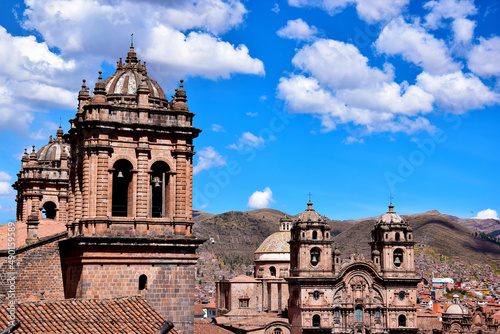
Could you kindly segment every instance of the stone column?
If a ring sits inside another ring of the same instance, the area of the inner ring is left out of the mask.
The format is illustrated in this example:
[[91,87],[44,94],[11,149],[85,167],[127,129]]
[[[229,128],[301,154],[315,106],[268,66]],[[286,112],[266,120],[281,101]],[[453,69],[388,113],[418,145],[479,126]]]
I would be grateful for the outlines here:
[[268,311],[266,312],[271,312],[272,306],[272,283],[267,283],[268,294],[267,299],[268,307]]
[[108,180],[110,176],[108,163],[109,157],[109,153],[105,150],[99,150],[97,158],[97,172],[96,193],[96,197],[97,201],[96,206],[96,217],[107,217],[107,210],[109,202],[111,201],[110,192],[108,188]]
[[[136,212],[136,216],[141,218],[145,218],[149,217],[150,210],[149,206],[150,196],[151,195],[150,188],[150,176],[148,172],[148,161],[150,156],[150,152],[149,143],[141,142],[136,149],[137,161],[137,179]],[[141,138],[141,141],[146,139]]]
[[89,151],[84,151],[83,154],[83,182],[81,192],[82,213],[82,217],[87,218],[89,217],[89,208],[90,190],[89,185],[90,187],[90,162]]
[[281,314],[282,310],[282,283],[277,283],[278,295],[278,313]]

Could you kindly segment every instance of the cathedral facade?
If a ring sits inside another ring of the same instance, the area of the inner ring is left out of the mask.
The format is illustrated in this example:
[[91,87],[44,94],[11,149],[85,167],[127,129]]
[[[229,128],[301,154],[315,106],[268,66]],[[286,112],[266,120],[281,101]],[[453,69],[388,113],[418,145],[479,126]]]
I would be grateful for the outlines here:
[[[262,322],[262,312],[287,318],[287,325],[280,324],[281,332],[304,333],[412,333],[418,332],[417,319],[417,285],[420,280],[415,271],[413,232],[408,224],[395,211],[391,203],[388,212],[378,217],[371,234],[371,258],[367,259],[361,254],[355,253],[346,258],[333,244],[331,230],[326,218],[317,213],[309,202],[305,211],[292,218],[285,216],[280,222],[280,231],[268,237],[255,252],[255,267],[254,278],[240,277],[227,281],[221,281],[218,285],[218,306],[229,309],[226,318],[240,319],[256,317]],[[217,322],[231,324],[221,317]]]
[[293,333],[403,333],[417,332],[416,292],[419,279],[416,274],[414,260],[414,244],[411,227],[394,211],[391,203],[388,212],[379,217],[372,231],[371,252],[371,260],[366,260],[362,254],[352,254],[348,259],[340,260],[341,253],[333,247],[329,225],[313,208],[309,201],[307,210],[299,215],[291,231],[290,276],[287,280],[289,288],[289,306],[288,315]]
[[[159,84],[148,75],[146,65],[138,59],[132,45],[125,60],[118,60],[115,74],[103,80],[100,73],[92,93],[84,81],[78,96],[78,109],[67,134],[60,128],[47,145],[22,157],[22,167],[14,186],[17,191],[17,228],[19,235],[16,251],[19,263],[18,301],[32,301],[52,299],[100,299],[139,295],[184,333],[193,333],[196,249],[204,241],[192,235],[192,195],[194,140],[202,130],[193,127],[193,113],[188,109],[186,92],[182,80],[172,99],[168,99]],[[7,266],[2,261],[0,271],[3,276]]]

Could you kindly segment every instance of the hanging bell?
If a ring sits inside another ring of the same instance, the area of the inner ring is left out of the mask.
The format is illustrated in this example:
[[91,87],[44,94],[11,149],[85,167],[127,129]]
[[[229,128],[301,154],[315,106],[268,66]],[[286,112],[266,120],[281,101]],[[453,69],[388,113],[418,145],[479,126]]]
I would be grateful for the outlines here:
[[401,264],[401,261],[399,256],[397,256],[396,258],[395,256],[394,264],[399,265]]
[[122,172],[123,171],[119,171],[117,175],[117,178],[124,178],[124,176]]
[[153,182],[153,187],[156,188],[161,188],[161,185],[159,177],[154,177]]
[[316,255],[313,255],[311,262],[313,263],[317,263],[318,261]]

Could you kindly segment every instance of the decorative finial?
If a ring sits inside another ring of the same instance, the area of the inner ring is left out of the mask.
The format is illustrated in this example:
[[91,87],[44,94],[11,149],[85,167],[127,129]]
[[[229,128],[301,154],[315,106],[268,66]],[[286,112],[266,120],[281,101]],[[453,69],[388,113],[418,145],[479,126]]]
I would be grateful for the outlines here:
[[99,73],[98,80],[100,82],[102,82],[102,71],[97,72]]
[[394,212],[394,207],[392,203],[393,198],[394,199],[392,195],[390,195],[389,198],[390,199],[389,212]]
[[180,79],[180,89],[183,89],[183,84],[184,80],[182,79]]
[[131,35],[131,47],[133,47],[133,32]]

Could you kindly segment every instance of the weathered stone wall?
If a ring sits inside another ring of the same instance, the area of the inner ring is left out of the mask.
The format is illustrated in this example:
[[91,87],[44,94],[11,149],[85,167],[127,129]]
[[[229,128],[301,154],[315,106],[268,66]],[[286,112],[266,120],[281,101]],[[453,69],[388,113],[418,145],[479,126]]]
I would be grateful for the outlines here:
[[[26,247],[17,251],[15,257],[17,270],[16,289],[16,301],[20,302],[46,300],[55,300],[64,299],[64,291],[59,250],[58,245],[58,240],[54,240],[44,244]],[[6,280],[8,268],[7,257],[2,255],[0,262],[0,294],[6,294],[9,288]]]

